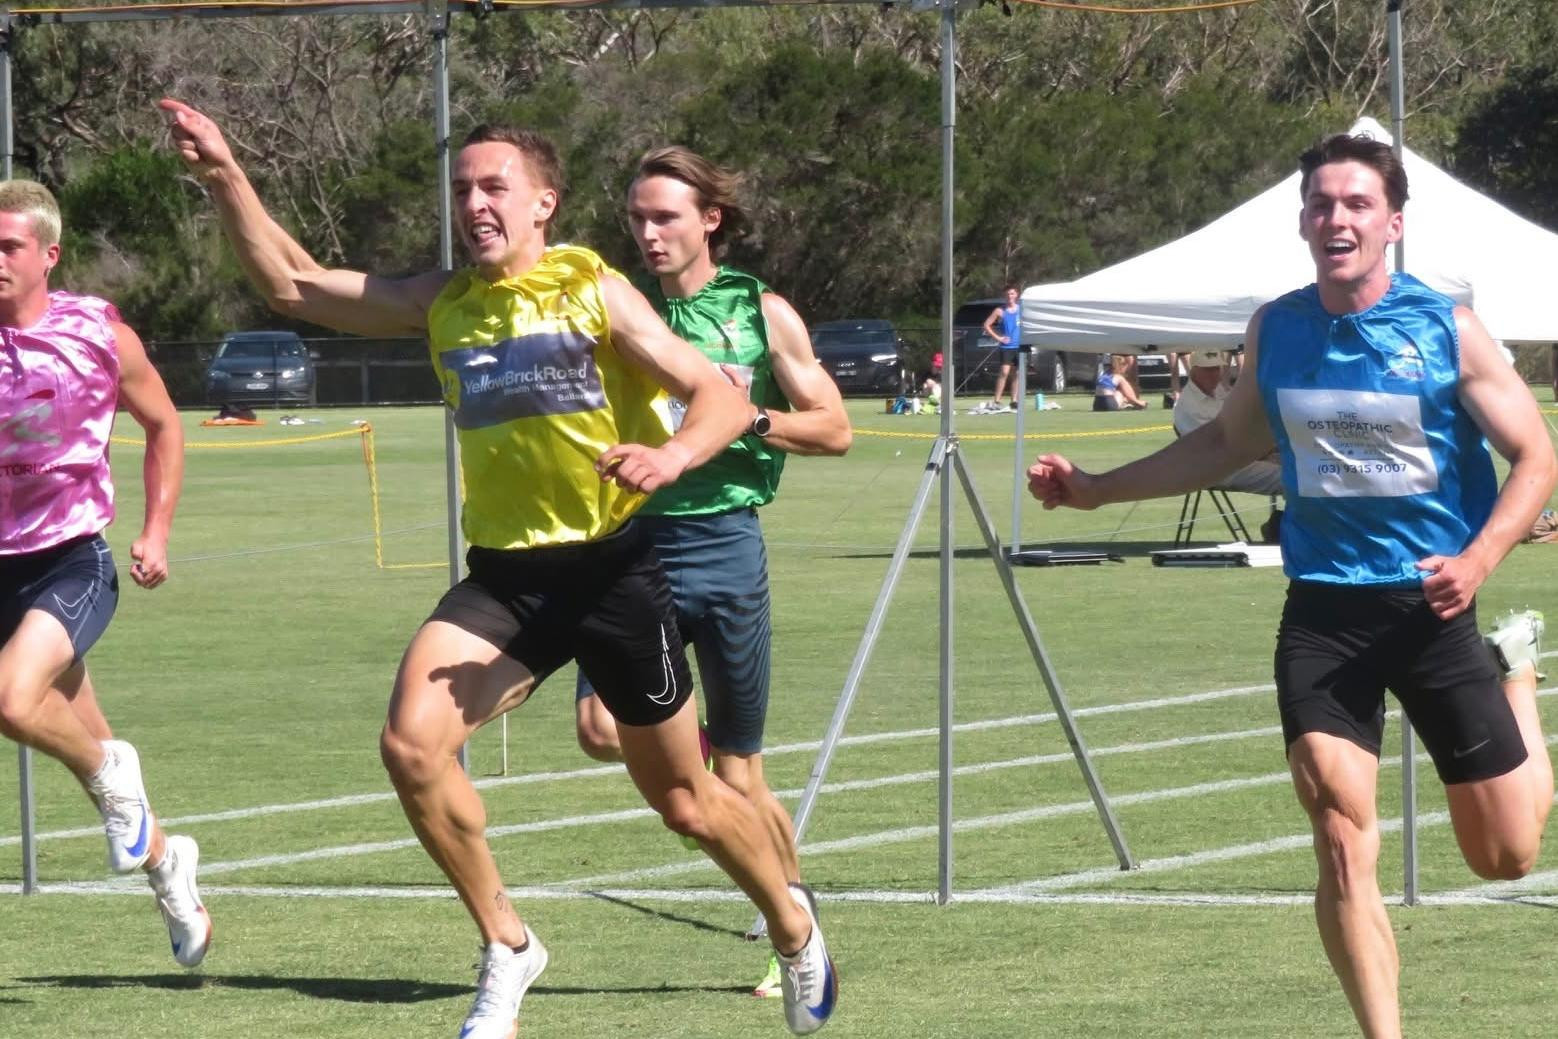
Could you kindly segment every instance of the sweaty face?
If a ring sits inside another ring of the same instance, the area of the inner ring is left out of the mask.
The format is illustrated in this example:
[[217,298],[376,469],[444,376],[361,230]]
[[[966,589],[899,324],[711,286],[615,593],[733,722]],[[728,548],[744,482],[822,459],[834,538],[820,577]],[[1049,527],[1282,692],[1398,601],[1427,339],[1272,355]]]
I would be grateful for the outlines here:
[[523,154],[510,143],[489,141],[468,145],[460,150],[453,167],[452,184],[457,226],[472,261],[481,269],[496,273],[517,273],[506,269],[520,254],[544,245],[545,223],[557,207],[557,193],[537,180]]
[[1386,272],[1384,247],[1400,239],[1403,228],[1402,213],[1390,209],[1382,176],[1372,168],[1354,160],[1323,165],[1311,173],[1301,216],[1300,233],[1308,245],[1316,266],[1318,280],[1340,285],[1354,284]]
[[12,212],[0,212],[0,302],[13,304],[24,302],[35,293],[46,290],[47,273],[58,260],[59,245],[44,246],[38,240],[32,218],[24,214]]
[[677,275],[703,257],[708,235],[720,225],[719,209],[699,210],[697,190],[682,181],[667,176],[652,176],[635,180],[629,190],[627,204],[629,226],[647,269],[657,276]]

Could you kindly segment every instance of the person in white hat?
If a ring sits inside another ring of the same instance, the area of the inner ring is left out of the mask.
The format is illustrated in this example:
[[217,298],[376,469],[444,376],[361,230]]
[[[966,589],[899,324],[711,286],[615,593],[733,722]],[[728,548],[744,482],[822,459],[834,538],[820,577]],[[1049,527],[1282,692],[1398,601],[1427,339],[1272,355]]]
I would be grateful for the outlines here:
[[[1173,408],[1173,423],[1176,435],[1183,436],[1211,421],[1221,410],[1231,388],[1231,383],[1223,352],[1214,350],[1198,350],[1191,355],[1189,375]],[[1282,493],[1280,466],[1274,454],[1250,463],[1219,482],[1218,486],[1227,489],[1259,494],[1278,495]]]

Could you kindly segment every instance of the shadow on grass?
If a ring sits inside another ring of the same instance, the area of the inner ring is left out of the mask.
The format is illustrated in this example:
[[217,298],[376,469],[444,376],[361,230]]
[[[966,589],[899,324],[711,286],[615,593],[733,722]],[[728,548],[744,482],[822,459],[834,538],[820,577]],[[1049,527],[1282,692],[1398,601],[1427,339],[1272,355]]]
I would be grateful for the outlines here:
[[[225,988],[258,991],[291,991],[306,997],[352,1003],[381,1004],[407,1004],[472,996],[474,986],[395,979],[315,978],[260,975],[154,974],[150,975],[49,975],[19,978],[17,987],[36,986],[86,990],[133,988],[176,990],[196,990],[204,988]],[[640,995],[688,993],[750,993],[750,987],[738,985],[664,985],[648,986],[534,986],[530,990],[531,995],[592,995],[607,994]],[[0,1003],[24,1003],[29,1001],[12,997],[0,997]]]
[[661,920],[686,926],[697,931],[734,937],[746,938],[745,932],[731,928],[712,924],[706,921],[635,903],[618,897],[592,892],[591,897],[601,901]]
[[23,984],[90,990],[139,987],[148,989],[191,990],[216,987],[260,991],[289,990],[311,998],[357,1003],[413,1003],[471,995],[473,986],[394,979],[287,977],[267,975],[161,974],[145,975],[48,975],[16,979]]

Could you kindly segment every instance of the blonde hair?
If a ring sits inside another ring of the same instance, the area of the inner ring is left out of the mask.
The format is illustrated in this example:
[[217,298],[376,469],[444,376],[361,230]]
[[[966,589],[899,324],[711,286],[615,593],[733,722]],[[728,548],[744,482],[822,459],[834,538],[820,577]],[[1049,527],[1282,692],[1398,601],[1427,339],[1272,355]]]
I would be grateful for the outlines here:
[[0,212],[20,213],[31,218],[35,235],[41,246],[46,247],[57,244],[60,240],[62,223],[58,204],[52,193],[41,184],[33,181],[13,179],[0,182]]

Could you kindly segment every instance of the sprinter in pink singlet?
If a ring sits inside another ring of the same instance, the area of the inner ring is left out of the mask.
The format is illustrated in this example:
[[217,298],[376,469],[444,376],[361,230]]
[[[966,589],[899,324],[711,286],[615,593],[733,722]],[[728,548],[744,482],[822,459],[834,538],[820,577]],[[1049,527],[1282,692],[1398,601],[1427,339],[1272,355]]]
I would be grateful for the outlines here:
[[118,582],[112,557],[101,533],[115,517],[107,450],[116,409],[121,402],[146,432],[144,525],[131,549],[131,577],[140,587],[155,588],[167,578],[166,545],[182,478],[183,442],[179,418],[137,335],[105,300],[48,290],[47,276],[60,257],[60,213],[52,194],[36,182],[0,180],[0,734],[58,759],[78,777],[104,818],[110,868],[119,873],[145,870],[168,928],[175,960],[189,968],[201,962],[211,941],[211,925],[196,888],[198,849],[191,837],[164,835],[149,807],[135,748],[113,737],[88,677],[84,656],[105,630],[117,602]]

